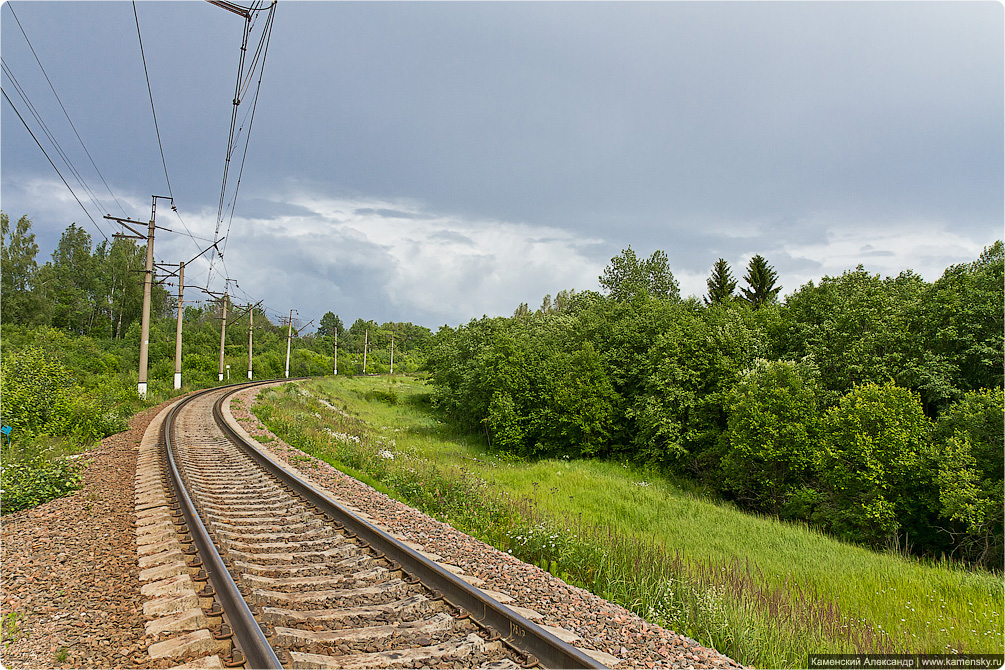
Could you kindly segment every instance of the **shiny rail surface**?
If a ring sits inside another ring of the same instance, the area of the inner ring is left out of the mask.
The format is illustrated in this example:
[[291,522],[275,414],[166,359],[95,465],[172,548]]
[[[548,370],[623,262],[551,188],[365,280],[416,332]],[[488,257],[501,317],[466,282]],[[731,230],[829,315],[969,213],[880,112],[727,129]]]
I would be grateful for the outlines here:
[[177,499],[201,561],[247,668],[319,668],[416,667],[448,663],[456,667],[529,668],[602,668],[596,660],[544,630],[352,512],[260,450],[229,422],[223,405],[228,396],[250,386],[243,384],[193,395],[173,407],[163,423],[163,437]]

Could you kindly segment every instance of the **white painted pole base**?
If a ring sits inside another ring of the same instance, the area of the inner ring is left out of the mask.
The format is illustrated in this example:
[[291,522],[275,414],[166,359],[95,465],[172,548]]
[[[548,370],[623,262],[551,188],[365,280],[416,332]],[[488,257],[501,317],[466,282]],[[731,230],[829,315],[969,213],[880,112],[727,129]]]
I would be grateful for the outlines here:
[[252,372],[250,369],[248,372],[248,379],[251,380],[252,380]]
[[221,372],[218,376],[218,381],[220,381],[222,382],[224,378],[224,376]]
[[181,388],[182,379],[181,378],[181,373],[174,373],[174,389],[178,390],[179,389]]
[[137,387],[137,391],[140,398],[146,399],[147,395],[147,382],[139,382]]

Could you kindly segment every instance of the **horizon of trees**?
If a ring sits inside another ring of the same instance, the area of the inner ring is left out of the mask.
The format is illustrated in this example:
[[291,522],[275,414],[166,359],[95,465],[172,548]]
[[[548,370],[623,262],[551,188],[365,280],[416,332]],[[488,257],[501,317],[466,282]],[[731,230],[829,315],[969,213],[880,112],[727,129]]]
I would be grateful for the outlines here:
[[[11,227],[7,213],[0,213],[2,239],[0,324],[33,329],[49,327],[99,341],[110,341],[104,348],[113,353],[106,371],[136,375],[146,247],[131,239],[103,240],[95,246],[89,233],[73,223],[63,233],[49,260],[39,266],[39,249],[26,214]],[[406,322],[379,323],[358,318],[347,331],[338,317],[329,312],[322,319],[317,332],[303,334],[294,326],[290,358],[290,376],[330,375],[334,369],[333,332],[339,332],[339,373],[361,374],[364,332],[368,330],[367,373],[387,372],[390,367],[390,341],[394,337],[395,371],[414,372],[422,367],[424,347],[433,334],[429,329]],[[273,322],[260,306],[238,305],[227,295],[227,325],[223,359],[232,381],[247,377],[249,312],[253,312],[253,369],[255,378],[278,378],[284,375],[288,324]],[[194,301],[189,298],[184,306],[182,366],[183,383],[188,387],[218,384],[222,299]],[[176,296],[157,282],[152,287],[150,343],[148,377],[151,382],[173,383],[176,315]]]
[[1003,244],[999,240],[972,262],[949,266],[938,280],[929,283],[910,270],[883,279],[862,267],[806,284],[779,301],[776,273],[763,257],[754,256],[744,278],[750,288],[738,296],[727,263],[714,264],[706,300],[679,298],[663,251],[641,261],[629,248],[613,259],[601,279],[606,291],[563,292],[558,309],[548,296],[535,313],[523,303],[511,317],[482,318],[435,334],[428,359],[436,406],[464,428],[483,434],[491,449],[527,458],[592,457],[639,462],[688,478],[745,509],[810,524],[843,539],[935,557],[944,554],[1001,570],[1003,543],[1003,321]]

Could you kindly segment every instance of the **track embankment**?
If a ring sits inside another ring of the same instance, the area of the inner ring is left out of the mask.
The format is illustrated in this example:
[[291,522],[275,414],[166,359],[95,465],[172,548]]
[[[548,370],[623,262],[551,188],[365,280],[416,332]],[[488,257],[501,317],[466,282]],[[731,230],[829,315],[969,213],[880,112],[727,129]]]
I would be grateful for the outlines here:
[[[68,497],[3,518],[0,616],[4,617],[4,647],[0,651],[3,667],[60,668],[167,668],[178,664],[178,660],[151,657],[148,649],[162,638],[156,632],[157,615],[143,609],[150,598],[143,594],[137,542],[137,461],[143,435],[154,416],[171,402],[136,415],[128,431],[108,438],[90,454],[83,489]],[[626,610],[567,584],[536,567],[524,563],[390,498],[318,461],[309,458],[272,435],[247,411],[257,388],[241,394],[229,411],[251,436],[269,435],[268,449],[275,457],[338,500],[351,501],[355,512],[393,533],[408,545],[460,570],[468,581],[551,632],[592,653],[600,661],[615,668],[680,667],[710,668],[739,667],[735,662],[686,638],[648,623]]]

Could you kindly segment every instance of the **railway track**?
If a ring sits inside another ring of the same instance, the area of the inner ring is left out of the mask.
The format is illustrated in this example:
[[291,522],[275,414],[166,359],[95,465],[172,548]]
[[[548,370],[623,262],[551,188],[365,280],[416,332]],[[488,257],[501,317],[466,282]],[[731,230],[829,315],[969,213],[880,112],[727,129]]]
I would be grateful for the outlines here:
[[141,470],[137,478],[137,531],[142,579],[151,598],[144,612],[157,618],[147,625],[149,635],[172,634],[149,648],[152,658],[180,659],[202,667],[297,668],[452,667],[528,668],[533,667],[604,667],[591,657],[551,634],[318,490],[262,451],[227,419],[223,400],[247,384],[190,395],[163,414],[159,430],[150,431],[141,448]]

